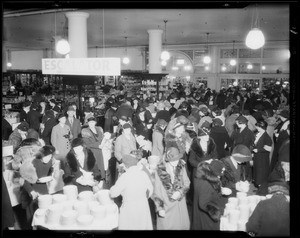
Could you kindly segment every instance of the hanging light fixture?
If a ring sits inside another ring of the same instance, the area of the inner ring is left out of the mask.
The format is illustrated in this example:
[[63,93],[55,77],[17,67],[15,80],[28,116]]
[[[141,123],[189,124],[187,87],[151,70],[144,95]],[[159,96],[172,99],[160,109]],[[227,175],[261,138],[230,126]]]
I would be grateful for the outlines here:
[[164,66],[168,65],[167,64],[167,61],[163,61],[165,60],[161,61],[161,65]]
[[[70,51],[70,46],[67,40],[63,38],[66,38],[67,23],[67,19],[65,17],[65,23],[63,29],[63,37],[56,42],[56,47],[55,45],[56,52],[58,52],[60,54],[65,55],[69,53]],[[56,34],[56,11],[55,13],[55,36]],[[55,40],[57,40],[56,38]]]
[[11,58],[11,53],[9,49],[7,51],[7,66],[8,68],[12,67]]
[[255,7],[256,16],[254,26],[253,28],[251,24],[251,29],[247,35],[246,38],[246,46],[254,50],[261,48],[265,43],[265,38],[263,32],[259,29],[259,25],[257,5]]
[[237,63],[235,57],[234,45],[235,41],[233,41],[233,48],[232,53],[233,59],[230,60],[230,64],[231,66],[235,66]]
[[166,34],[166,25],[168,21],[169,20],[164,20],[165,26],[165,35],[164,44],[164,48],[165,48],[161,54],[161,60],[164,61],[168,61],[170,58],[170,54],[166,49],[166,45],[167,41],[166,37],[167,39]]
[[125,56],[122,61],[124,65],[125,63],[126,65],[129,64],[130,60],[127,55],[127,37],[123,37],[125,38],[125,47],[126,45],[125,52]]
[[[209,55],[207,55],[203,58],[203,62],[206,64],[209,64],[211,61],[211,57]],[[209,33],[205,33],[207,34],[207,42],[206,46],[207,54],[208,54],[208,37]]]

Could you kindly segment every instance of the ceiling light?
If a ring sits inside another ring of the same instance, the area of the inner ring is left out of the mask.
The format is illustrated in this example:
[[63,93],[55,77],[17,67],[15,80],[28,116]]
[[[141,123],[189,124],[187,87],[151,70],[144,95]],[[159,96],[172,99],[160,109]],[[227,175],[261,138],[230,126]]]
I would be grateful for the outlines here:
[[235,66],[237,63],[235,59],[231,59],[230,61],[230,65],[233,66]]
[[254,26],[247,35],[246,38],[246,46],[250,48],[251,49],[255,50],[261,48],[265,43],[265,38],[262,32],[258,27],[258,16],[257,5],[255,8],[256,15],[256,19],[254,25]]
[[253,70],[253,65],[252,64],[248,64],[247,67],[247,69],[251,70],[252,68]]
[[169,20],[164,20],[165,26],[165,35],[164,46],[165,48],[161,54],[161,60],[166,61],[170,59],[170,54],[166,49],[166,45],[167,41],[166,36],[166,24],[168,21]]
[[123,64],[129,64],[130,62],[130,60],[127,56],[122,59]]
[[265,70],[266,68],[266,66],[262,66],[262,70]]
[[7,65],[7,67],[11,67],[12,65],[12,63],[8,62]]
[[161,60],[166,61],[170,59],[170,53],[167,51],[163,51],[161,54]]
[[162,62],[161,60],[161,65],[164,66],[168,65],[167,64],[167,62],[163,60]]
[[191,70],[191,66],[190,65],[186,65],[185,67],[184,65],[184,69],[187,71]]
[[[235,66],[237,62],[236,61],[235,59],[231,59],[230,62],[230,64],[231,66]],[[233,41],[232,57],[235,58],[235,56],[234,45],[235,41]]]
[[179,59],[175,62],[179,65],[183,65],[184,63],[184,59]]
[[209,66],[205,66],[205,69],[206,71],[209,70]]
[[205,64],[209,64],[211,61],[211,60],[210,56],[205,56],[203,59],[203,61]]
[[227,67],[226,69],[226,66],[222,66],[221,69],[222,71],[226,71]]
[[125,52],[125,57],[123,57],[122,61],[124,65],[125,63],[125,65],[129,64],[130,60],[127,55],[127,37],[123,37],[125,38],[125,47],[126,45]]
[[[211,61],[211,57],[209,55],[206,55],[203,59],[203,61],[205,64],[209,64]],[[208,37],[209,33],[205,33],[207,34],[207,41],[206,48],[207,54],[208,54]]]
[[60,54],[65,55],[69,53],[70,51],[70,46],[67,40],[63,39],[59,40],[56,44],[56,51]]
[[173,66],[172,69],[173,70],[178,70],[178,67],[177,66]]

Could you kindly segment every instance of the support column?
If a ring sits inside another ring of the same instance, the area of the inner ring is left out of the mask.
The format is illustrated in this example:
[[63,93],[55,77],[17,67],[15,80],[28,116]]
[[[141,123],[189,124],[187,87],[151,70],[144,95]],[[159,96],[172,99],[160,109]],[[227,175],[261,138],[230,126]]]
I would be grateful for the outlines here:
[[161,51],[162,47],[162,35],[163,31],[158,29],[152,29],[147,31],[149,35],[149,73],[162,73],[162,68],[160,60]]
[[68,39],[70,46],[70,58],[87,58],[87,48],[88,50],[87,43],[87,19],[89,16],[89,14],[84,12],[70,12],[65,14],[68,19]]

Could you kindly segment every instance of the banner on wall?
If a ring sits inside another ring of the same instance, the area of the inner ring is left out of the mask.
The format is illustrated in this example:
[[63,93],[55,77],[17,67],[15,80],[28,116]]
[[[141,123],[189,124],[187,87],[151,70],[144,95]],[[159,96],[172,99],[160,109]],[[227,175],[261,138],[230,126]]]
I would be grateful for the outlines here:
[[42,59],[42,74],[63,75],[95,75],[110,76],[121,75],[121,63],[120,58],[70,58],[66,59],[58,58],[48,58],[46,59]]

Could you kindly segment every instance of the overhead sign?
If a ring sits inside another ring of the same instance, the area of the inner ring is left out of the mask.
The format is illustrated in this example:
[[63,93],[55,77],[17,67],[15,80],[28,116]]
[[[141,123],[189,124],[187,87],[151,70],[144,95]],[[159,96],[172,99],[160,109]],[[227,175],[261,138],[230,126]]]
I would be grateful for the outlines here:
[[121,74],[121,63],[120,58],[70,58],[66,59],[58,58],[48,58],[46,59],[42,59],[42,74],[67,75],[88,75],[109,76],[116,76]]

